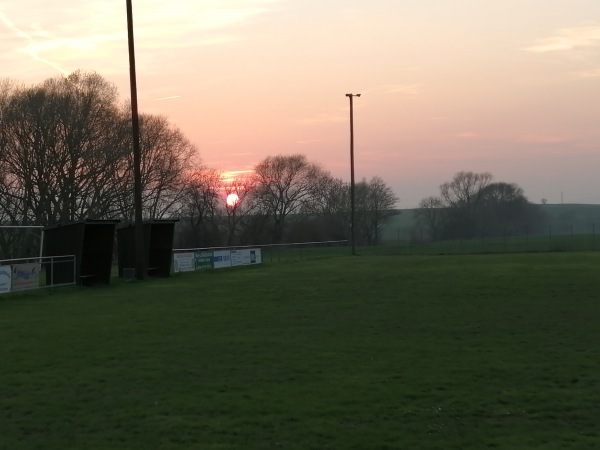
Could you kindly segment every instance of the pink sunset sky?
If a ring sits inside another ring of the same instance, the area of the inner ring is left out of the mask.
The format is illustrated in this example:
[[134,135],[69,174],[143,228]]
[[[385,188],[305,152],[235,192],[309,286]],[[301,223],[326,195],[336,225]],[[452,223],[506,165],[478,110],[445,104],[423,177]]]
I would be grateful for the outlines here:
[[[140,111],[165,115],[197,145],[203,164],[224,171],[247,171],[268,155],[301,153],[342,179],[349,180],[349,103],[345,93],[362,93],[354,102],[356,178],[381,176],[400,198],[399,208],[414,208],[423,197],[438,194],[438,186],[460,170],[492,172],[496,180],[519,183],[532,202],[567,203],[600,203],[600,0],[222,0],[133,0],[139,105]],[[1,76],[30,84],[77,70],[95,71],[116,85],[124,102],[130,96],[125,0],[0,0]]]

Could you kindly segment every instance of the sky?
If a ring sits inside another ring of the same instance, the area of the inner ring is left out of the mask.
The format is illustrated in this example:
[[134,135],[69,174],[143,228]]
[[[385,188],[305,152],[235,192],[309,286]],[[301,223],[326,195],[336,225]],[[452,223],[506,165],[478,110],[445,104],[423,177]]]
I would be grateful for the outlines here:
[[[354,147],[356,180],[380,176],[400,198],[398,208],[415,208],[423,197],[439,194],[439,186],[460,171],[491,172],[495,180],[519,184],[533,203],[600,203],[600,0],[274,0],[133,0],[139,111],[167,116],[198,148],[202,164],[231,174],[249,171],[266,156],[302,153],[345,182],[350,180],[350,124],[347,93],[362,94],[354,100]],[[31,84],[78,70],[94,71],[116,85],[124,103],[130,96],[126,4],[125,0],[0,0],[0,77]]]

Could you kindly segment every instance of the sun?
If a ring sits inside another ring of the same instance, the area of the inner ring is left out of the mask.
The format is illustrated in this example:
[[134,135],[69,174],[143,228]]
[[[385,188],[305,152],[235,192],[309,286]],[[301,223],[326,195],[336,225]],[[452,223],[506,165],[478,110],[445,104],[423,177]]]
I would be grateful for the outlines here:
[[235,207],[239,202],[239,197],[236,193],[232,193],[228,195],[226,200],[227,206],[231,207]]

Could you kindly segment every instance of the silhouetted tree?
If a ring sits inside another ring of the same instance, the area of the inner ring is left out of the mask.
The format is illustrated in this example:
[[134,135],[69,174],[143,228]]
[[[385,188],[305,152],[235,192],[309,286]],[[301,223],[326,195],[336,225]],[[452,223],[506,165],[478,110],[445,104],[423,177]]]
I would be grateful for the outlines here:
[[52,78],[39,85],[28,87],[17,87],[3,94],[0,117],[0,142],[3,156],[0,204],[9,209],[13,222],[24,223],[49,224],[61,221],[70,221],[83,217],[106,217],[114,214],[115,189],[111,182],[112,176],[123,156],[123,135],[115,125],[118,121],[117,96],[115,87],[96,74],[76,72],[67,77]]
[[339,179],[328,176],[321,178],[315,197],[315,220],[317,224],[317,229],[322,232],[318,239],[329,240],[337,240],[348,239],[350,234],[350,191],[349,184]]
[[477,208],[482,197],[485,187],[492,181],[492,175],[488,172],[481,173],[467,172],[462,171],[457,173],[451,181],[443,183],[440,187],[441,198],[448,211],[445,223],[446,232],[450,234],[454,237],[470,238],[475,236],[477,227]]
[[221,175],[218,171],[201,167],[190,172],[186,181],[185,195],[182,200],[183,207],[181,214],[189,225],[190,237],[185,241],[187,246],[198,247],[204,247],[221,245],[220,218],[222,214],[221,192],[222,186]]
[[309,204],[313,203],[316,190],[317,182],[321,177],[323,171],[318,165],[309,162],[304,155],[297,154],[288,156],[280,155],[267,157],[255,167],[256,183],[256,194],[259,205],[260,211],[271,219],[273,224],[273,242],[282,242],[286,225],[286,220],[289,216],[306,210]]
[[[0,150],[3,156],[0,166],[0,219],[6,222],[24,224],[50,224],[88,218],[133,218],[133,163],[129,112],[119,107],[116,87],[95,73],[75,72],[69,76],[51,78],[37,85],[25,87],[6,81],[0,82]],[[180,131],[163,117],[142,114],[140,124],[142,159],[143,215],[148,218],[171,217],[179,211],[185,186],[185,173],[196,150]]]
[[356,236],[359,241],[371,245],[377,244],[379,240],[379,232],[386,220],[394,214],[394,208],[399,199],[388,185],[379,176],[375,176],[368,181],[365,179],[355,185],[355,196],[356,218],[355,223],[357,230]]
[[243,174],[235,177],[231,180],[224,183],[224,194],[223,198],[225,201],[230,194],[236,194],[237,200],[234,204],[226,205],[224,209],[227,217],[227,228],[228,230],[227,245],[231,246],[236,243],[243,244],[250,243],[247,229],[253,222],[252,215],[259,210],[259,199],[256,193],[257,189],[256,178],[252,175]]
[[424,198],[420,201],[418,210],[416,212],[418,222],[428,230],[430,238],[436,240],[442,236],[444,223],[444,216],[446,209],[441,198],[433,196]]
[[513,183],[497,182],[490,184],[483,189],[479,215],[478,219],[479,234],[483,236],[495,236],[525,234],[535,229],[537,223],[542,222],[539,208],[528,201],[521,187]]
[[540,220],[540,213],[537,207],[528,201],[522,189],[514,183],[497,182],[492,183],[492,175],[487,172],[479,174],[471,172],[458,172],[453,179],[440,185],[440,197],[426,197],[421,201],[417,216],[419,223],[427,229],[432,239],[449,238],[470,238],[525,233],[532,231]]
[[[158,218],[173,217],[179,214],[183,205],[182,201],[188,187],[186,175],[192,168],[192,161],[197,152],[196,148],[177,127],[170,123],[166,117],[147,114],[140,114],[140,136],[142,192],[143,214],[145,218]],[[122,112],[122,123],[126,124],[127,147],[126,158],[122,160],[120,170],[115,172],[115,182],[119,187],[120,196],[119,201],[120,215],[133,220],[134,213],[132,197],[133,193],[133,147],[131,138],[129,110]]]

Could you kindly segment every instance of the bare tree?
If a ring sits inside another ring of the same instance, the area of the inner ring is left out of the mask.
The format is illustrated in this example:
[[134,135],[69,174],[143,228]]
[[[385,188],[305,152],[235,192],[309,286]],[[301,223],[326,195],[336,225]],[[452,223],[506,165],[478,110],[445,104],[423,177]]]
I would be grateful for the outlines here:
[[417,215],[417,220],[428,229],[429,235],[431,239],[436,240],[441,237],[444,217],[445,207],[442,200],[439,197],[431,196],[420,201],[419,208],[416,213]]
[[[129,113],[119,107],[116,87],[95,73],[76,72],[68,76],[51,78],[38,85],[23,87],[7,81],[0,82],[0,145],[3,156],[0,167],[0,219],[11,223],[34,224],[48,224],[77,220],[83,218],[133,218],[133,162]],[[174,216],[182,206],[182,198],[185,191],[185,175],[197,150],[180,131],[163,117],[142,114],[140,123],[142,158],[142,174],[144,215],[149,219]]]
[[440,197],[427,197],[421,201],[418,217],[422,224],[428,227],[432,238],[472,238],[476,236],[496,236],[509,233],[513,234],[527,232],[534,229],[536,222],[542,222],[538,209],[527,200],[522,189],[514,183],[496,182],[492,184],[492,175],[488,173],[458,172],[453,179],[440,185]]
[[489,172],[479,173],[461,171],[456,174],[450,182],[443,183],[440,187],[441,198],[448,210],[447,227],[451,234],[457,237],[462,237],[469,238],[475,236],[477,232],[477,208],[481,200],[485,187],[491,183],[493,177]]
[[514,183],[497,182],[489,184],[483,191],[479,215],[479,231],[481,235],[490,236],[496,236],[512,234],[524,234],[536,230],[536,225],[542,222],[541,212],[539,208],[528,201],[522,188]]
[[204,246],[219,245],[221,241],[219,226],[219,219],[222,210],[221,203],[222,180],[221,175],[218,171],[201,167],[189,172],[186,182],[185,194],[182,200],[183,208],[181,213],[185,220],[189,221],[192,235],[192,243],[188,244],[194,246]]
[[483,190],[491,181],[493,177],[489,172],[479,173],[461,171],[456,174],[451,181],[443,183],[440,187],[441,196],[447,206],[454,207],[462,207],[474,205],[480,200]]
[[350,191],[349,184],[340,179],[331,176],[328,174],[320,179],[316,188],[314,206],[318,227],[323,234],[322,238],[335,240],[348,239],[350,235],[350,229],[351,219],[350,214],[351,210],[350,205]]
[[364,179],[356,185],[355,193],[356,197],[356,219],[357,235],[361,237],[361,240],[370,245],[378,244],[379,236],[379,232],[385,221],[394,214],[393,210],[399,199],[394,193],[392,189],[379,176],[374,176],[370,181]]
[[225,209],[227,220],[228,232],[227,245],[234,245],[236,240],[244,242],[248,235],[243,228],[251,222],[251,215],[258,211],[260,206],[256,192],[257,190],[256,177],[249,175],[238,175],[233,180],[224,183],[224,198],[227,199],[231,195],[235,195],[236,201],[226,205]]
[[12,198],[13,213],[19,222],[47,224],[78,219],[84,216],[99,217],[110,213],[113,196],[110,183],[111,173],[121,155],[113,149],[119,149],[119,135],[115,133],[113,124],[117,119],[116,98],[116,88],[96,74],[76,72],[68,77],[52,78],[37,86],[14,88],[2,101],[0,140],[4,156],[2,194],[7,198]]
[[312,203],[315,190],[315,182],[323,171],[318,165],[309,162],[304,155],[297,154],[288,156],[280,155],[267,157],[255,167],[257,187],[256,195],[260,206],[265,214],[273,219],[273,238],[275,242],[282,242],[287,218],[292,214],[298,213]]
[[[144,217],[149,218],[158,218],[171,217],[178,215],[183,205],[182,201],[187,191],[186,178],[186,173],[192,169],[192,161],[197,152],[196,147],[185,137],[181,131],[162,116],[143,114],[140,117],[140,135],[142,190],[142,197]],[[132,148],[131,133],[127,132],[127,156],[121,163],[119,170],[115,171],[115,184],[120,186],[119,190],[121,194],[119,200],[121,215],[129,219],[133,218],[133,203],[132,199],[133,185],[133,152],[128,150]],[[122,113],[122,124],[126,123],[129,131],[128,110]]]

